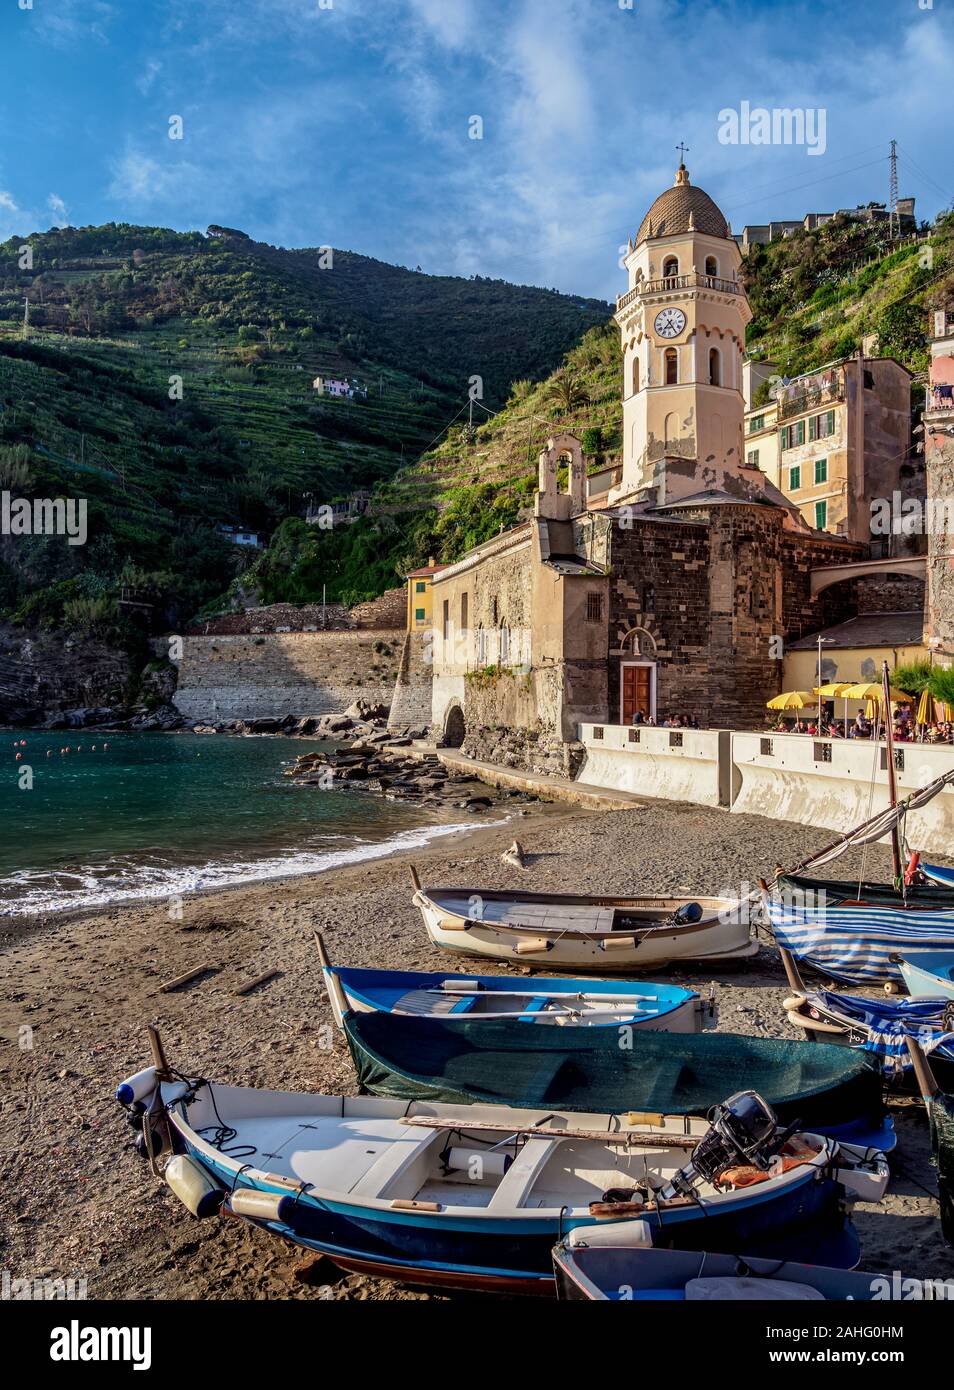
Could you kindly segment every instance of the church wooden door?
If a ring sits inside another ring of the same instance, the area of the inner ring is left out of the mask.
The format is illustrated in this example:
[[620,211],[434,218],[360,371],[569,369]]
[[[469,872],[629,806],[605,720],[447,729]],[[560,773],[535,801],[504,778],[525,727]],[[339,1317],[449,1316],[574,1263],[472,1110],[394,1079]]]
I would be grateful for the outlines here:
[[640,665],[627,663],[622,666],[621,709],[621,724],[630,725],[635,713],[641,711],[646,721],[652,716],[652,667],[646,663]]

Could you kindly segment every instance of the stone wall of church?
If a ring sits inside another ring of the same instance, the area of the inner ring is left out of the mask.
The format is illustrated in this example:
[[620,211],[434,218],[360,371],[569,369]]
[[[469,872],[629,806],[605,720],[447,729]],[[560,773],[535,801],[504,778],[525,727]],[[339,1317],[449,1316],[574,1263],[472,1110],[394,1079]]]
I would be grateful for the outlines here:
[[854,615],[854,587],[843,584],[812,598],[809,579],[812,567],[858,559],[858,550],[835,538],[816,539],[785,531],[780,510],[758,506],[721,505],[694,509],[685,521],[636,519],[629,528],[615,527],[612,539],[612,567],[607,701],[609,722],[620,721],[621,665],[639,656],[656,662],[658,722],[675,713],[696,718],[703,727],[759,727],[764,723],[766,701],[779,692],[785,641]]
[[620,722],[621,665],[638,655],[657,662],[657,714],[660,722],[671,712],[681,712],[708,723],[709,535],[708,526],[635,517],[629,526],[615,525],[611,537],[611,561],[607,705],[609,722]]

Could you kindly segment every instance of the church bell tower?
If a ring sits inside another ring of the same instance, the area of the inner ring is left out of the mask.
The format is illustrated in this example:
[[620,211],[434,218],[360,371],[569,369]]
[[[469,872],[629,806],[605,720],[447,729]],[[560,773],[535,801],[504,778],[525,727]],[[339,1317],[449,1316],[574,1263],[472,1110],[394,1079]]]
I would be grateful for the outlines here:
[[708,490],[749,491],[743,441],[742,360],[746,326],[752,315],[738,274],[742,256],[723,213],[703,190],[692,185],[685,164],[680,162],[673,185],[654,201],[629,247],[625,262],[629,289],[618,299],[615,317],[620,328],[624,360],[623,411],[623,472],[620,484],[610,495],[610,503],[642,500],[662,504]]

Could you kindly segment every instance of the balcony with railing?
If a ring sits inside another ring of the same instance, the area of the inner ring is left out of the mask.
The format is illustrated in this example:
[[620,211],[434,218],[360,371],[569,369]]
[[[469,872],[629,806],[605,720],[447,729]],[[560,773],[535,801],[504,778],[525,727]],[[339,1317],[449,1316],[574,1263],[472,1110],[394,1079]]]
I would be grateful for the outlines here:
[[949,416],[954,414],[954,383],[937,383],[930,387],[926,393],[925,408],[925,416],[930,419],[940,415]]
[[779,423],[809,411],[822,408],[829,404],[844,401],[846,396],[844,379],[841,373],[827,374],[821,375],[780,387],[776,391]]
[[741,296],[744,292],[739,282],[716,276],[694,273],[641,281],[632,289],[617,299],[617,312],[623,310],[639,298],[650,295],[699,288],[707,289],[728,295]]

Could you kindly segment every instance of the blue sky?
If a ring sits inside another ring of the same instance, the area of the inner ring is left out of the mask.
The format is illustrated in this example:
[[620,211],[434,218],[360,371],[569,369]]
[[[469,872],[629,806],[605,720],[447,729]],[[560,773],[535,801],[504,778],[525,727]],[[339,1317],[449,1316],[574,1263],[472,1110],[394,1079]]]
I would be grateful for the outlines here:
[[[436,273],[489,275],[609,298],[622,286],[618,249],[656,194],[672,182],[678,141],[686,142],[691,177],[714,197],[734,226],[888,197],[888,140],[898,139],[901,194],[916,196],[918,214],[931,217],[954,197],[951,85],[954,78],[954,0],[718,0],[565,0],[0,0],[0,120],[0,239],[68,221],[76,225],[124,221],[203,229],[212,221],[243,229],[259,239],[291,246],[331,244]],[[721,144],[719,112],[750,107],[825,109],[825,153],[811,156],[804,145]],[[168,139],[171,116],[182,116],[183,140]],[[483,139],[469,139],[473,116],[483,119]]]

